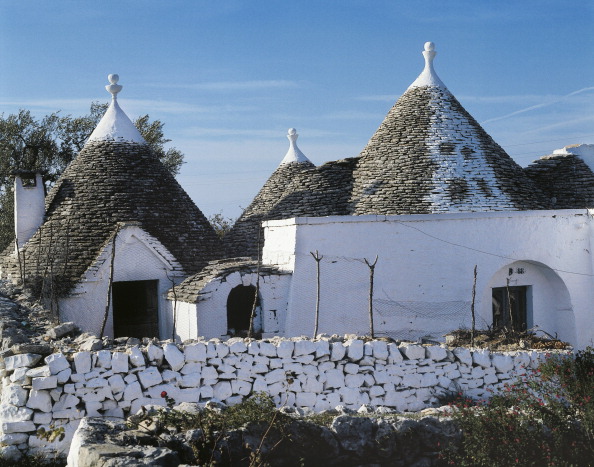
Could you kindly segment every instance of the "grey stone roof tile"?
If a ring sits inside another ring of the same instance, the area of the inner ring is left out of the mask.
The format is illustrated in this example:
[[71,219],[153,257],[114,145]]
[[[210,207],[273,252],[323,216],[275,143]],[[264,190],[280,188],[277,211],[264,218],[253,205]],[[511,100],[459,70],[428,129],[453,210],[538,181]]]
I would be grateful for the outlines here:
[[[107,141],[94,141],[88,143],[64,172],[46,198],[46,215],[45,222],[24,248],[23,254],[28,276],[39,276],[51,269],[54,275],[59,274],[68,289],[79,279],[97,256],[120,222],[138,222],[143,229],[162,243],[181,264],[186,273],[198,272],[208,261],[222,257],[222,245],[208,221],[175,179],[145,144]],[[6,266],[13,264],[13,273],[19,273],[14,260],[13,249],[9,248],[0,260]]]
[[524,169],[526,174],[536,183],[549,199],[553,208],[558,209],[569,209],[590,208],[594,207],[594,174],[590,168],[579,156],[571,154],[552,154],[540,158]]

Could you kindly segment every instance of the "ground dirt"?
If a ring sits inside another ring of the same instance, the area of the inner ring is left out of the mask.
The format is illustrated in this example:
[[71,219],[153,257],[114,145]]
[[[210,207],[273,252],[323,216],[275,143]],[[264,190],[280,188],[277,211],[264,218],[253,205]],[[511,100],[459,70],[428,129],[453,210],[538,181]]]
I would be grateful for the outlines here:
[[530,331],[488,330],[475,330],[474,344],[472,341],[472,334],[470,330],[463,329],[454,331],[446,336],[446,341],[449,346],[454,347],[464,347],[487,348],[491,350],[504,351],[525,350],[529,349],[548,350],[546,349],[555,350],[571,349],[570,344],[549,336],[539,336]]

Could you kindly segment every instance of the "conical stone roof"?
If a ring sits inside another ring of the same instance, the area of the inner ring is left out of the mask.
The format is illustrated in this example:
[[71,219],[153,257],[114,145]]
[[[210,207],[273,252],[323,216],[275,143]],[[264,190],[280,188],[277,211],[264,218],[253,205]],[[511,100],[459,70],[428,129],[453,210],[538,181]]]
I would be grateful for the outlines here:
[[[289,148],[287,153],[276,170],[270,176],[256,196],[235,223],[231,231],[226,235],[224,240],[227,256],[234,257],[239,257],[243,256],[254,257],[258,256],[258,238],[260,234],[259,230],[262,221],[271,219],[270,212],[287,196],[293,191],[291,187],[295,180],[300,179],[302,173],[315,166],[301,151],[297,146],[296,142],[298,135],[295,128],[288,129]],[[260,238],[260,243],[263,244],[263,238]],[[279,219],[284,217],[273,217]]]
[[361,153],[359,162],[355,171],[351,199],[352,214],[405,214],[474,211],[540,209],[546,207],[547,202],[540,191],[523,171],[483,129],[445,86],[433,69],[434,45],[426,42],[424,54],[426,62],[424,71],[395,104]]
[[121,223],[135,223],[162,243],[177,260],[188,274],[196,272],[209,262],[222,257],[222,245],[208,221],[171,174],[153,153],[135,128],[130,128],[128,117],[112,102],[111,108],[97,128],[108,131],[95,131],[82,150],[63,173],[46,198],[46,220],[25,246],[21,254],[24,258],[28,277],[34,277],[49,269],[61,277],[63,283],[71,285],[78,280],[92,263]]
[[536,183],[549,199],[552,207],[556,209],[569,209],[592,208],[594,204],[594,145],[587,144],[569,146],[559,150],[555,150],[552,154],[543,156],[524,169],[526,174]]

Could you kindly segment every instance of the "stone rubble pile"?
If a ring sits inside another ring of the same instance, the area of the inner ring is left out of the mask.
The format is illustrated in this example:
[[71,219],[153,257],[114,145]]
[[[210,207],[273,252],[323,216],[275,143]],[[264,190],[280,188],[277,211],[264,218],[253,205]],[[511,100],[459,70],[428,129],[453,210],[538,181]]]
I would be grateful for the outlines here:
[[[271,395],[278,406],[296,407],[317,412],[341,406],[355,410],[364,405],[389,408],[400,412],[417,411],[437,403],[440,395],[461,391],[476,398],[489,397],[489,391],[501,389],[506,382],[538,364],[545,354],[537,351],[500,353],[462,348],[450,350],[442,346],[387,342],[383,340],[365,340],[352,336],[322,336],[315,340],[304,338],[276,338],[260,341],[236,338],[223,342],[218,339],[189,342],[182,346],[168,341],[131,346],[124,350],[85,350],[53,353],[46,356],[30,352],[0,358],[1,395],[0,404],[0,443],[23,450],[42,448],[65,452],[82,417],[110,417],[122,419],[148,405],[166,406],[165,394],[178,402],[204,403],[216,399],[229,405],[238,403],[251,394],[263,391]],[[34,435],[39,428],[50,429],[63,426],[66,435],[61,442],[48,443]]]

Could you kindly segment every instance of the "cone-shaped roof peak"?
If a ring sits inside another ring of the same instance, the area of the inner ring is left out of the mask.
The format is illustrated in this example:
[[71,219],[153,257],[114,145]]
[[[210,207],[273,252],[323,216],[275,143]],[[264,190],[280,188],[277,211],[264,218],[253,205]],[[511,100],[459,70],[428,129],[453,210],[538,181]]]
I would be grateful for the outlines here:
[[110,85],[105,86],[106,90],[112,94],[112,100],[107,110],[87,142],[100,141],[130,142],[135,143],[146,144],[146,142],[132,122],[118,104],[117,99],[117,95],[122,89],[122,85],[117,84],[119,77],[117,74],[109,74],[108,78]]
[[424,45],[424,51],[422,52],[425,59],[425,67],[421,74],[417,78],[409,87],[408,89],[425,86],[440,87],[446,89],[445,85],[438,76],[433,66],[433,61],[437,53],[435,50],[435,44],[432,42],[426,42]]
[[280,165],[288,164],[293,162],[302,163],[307,162],[311,163],[311,161],[304,155],[302,151],[298,148],[297,143],[298,134],[295,128],[289,128],[288,131],[287,137],[289,141],[289,148],[285,156],[281,162]]
[[436,54],[434,43],[428,42],[424,46],[425,69],[395,104],[361,153],[360,161],[354,175],[352,199],[354,214],[408,214],[471,211],[539,209],[545,206],[542,194],[523,171],[462,106],[434,72],[433,61]]

